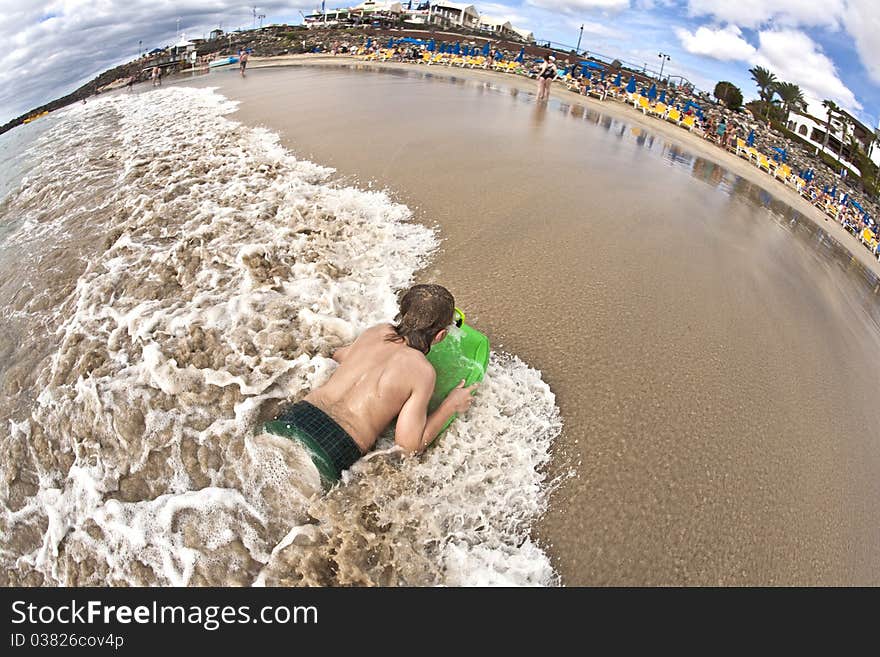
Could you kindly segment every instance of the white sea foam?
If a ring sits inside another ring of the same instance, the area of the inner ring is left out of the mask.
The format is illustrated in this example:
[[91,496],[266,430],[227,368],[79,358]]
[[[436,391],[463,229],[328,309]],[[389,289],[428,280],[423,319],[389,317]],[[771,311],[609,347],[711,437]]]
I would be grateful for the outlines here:
[[[434,232],[411,221],[410,211],[384,194],[333,185],[330,170],[292,157],[269,131],[244,127],[224,117],[236,106],[211,90],[175,88],[133,96],[121,95],[71,108],[34,148],[48,166],[33,171],[5,207],[30,214],[12,238],[35,244],[81,232],[85,213],[98,240],[63,303],[51,309],[48,357],[38,372],[28,417],[11,417],[2,440],[2,562],[8,583],[119,584],[553,584],[556,580],[546,554],[528,538],[532,523],[545,508],[549,488],[543,473],[560,421],[552,393],[536,372],[514,357],[494,355],[474,406],[424,457],[405,458],[389,445],[355,465],[339,486],[321,496],[316,468],[297,444],[255,430],[283,402],[298,398],[333,372],[332,349],[351,341],[362,329],[396,314],[396,292],[409,284],[438,243]],[[58,194],[39,193],[48,185]]]

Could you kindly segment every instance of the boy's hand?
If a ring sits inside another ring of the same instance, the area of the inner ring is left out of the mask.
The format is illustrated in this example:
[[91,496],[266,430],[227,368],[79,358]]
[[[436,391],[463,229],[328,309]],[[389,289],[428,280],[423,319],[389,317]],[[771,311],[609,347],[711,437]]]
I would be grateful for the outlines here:
[[477,386],[476,383],[468,387],[464,387],[465,380],[461,380],[457,386],[447,394],[446,400],[456,413],[464,413],[469,409],[473,400],[473,394]]

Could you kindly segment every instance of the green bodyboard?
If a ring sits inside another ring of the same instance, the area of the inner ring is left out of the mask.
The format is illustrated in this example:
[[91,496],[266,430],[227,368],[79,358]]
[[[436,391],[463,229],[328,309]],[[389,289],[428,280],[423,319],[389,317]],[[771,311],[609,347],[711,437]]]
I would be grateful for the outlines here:
[[[427,358],[435,369],[436,377],[434,392],[429,403],[429,412],[433,412],[460,381],[465,380],[465,386],[469,386],[482,380],[485,374],[489,359],[490,345],[487,336],[462,321],[460,327],[452,328],[444,339],[430,349]],[[455,418],[454,415],[444,426],[440,433],[444,432]]]

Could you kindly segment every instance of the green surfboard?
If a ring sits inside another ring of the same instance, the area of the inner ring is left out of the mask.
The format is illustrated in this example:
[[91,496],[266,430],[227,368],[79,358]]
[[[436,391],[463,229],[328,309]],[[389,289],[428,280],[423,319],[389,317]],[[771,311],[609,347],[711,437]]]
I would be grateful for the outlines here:
[[[429,403],[429,413],[436,409],[452,389],[456,387],[460,381],[465,380],[465,387],[483,380],[489,360],[490,344],[487,336],[465,323],[464,313],[457,309],[455,325],[441,342],[431,347],[427,358],[435,369],[436,377],[434,392]],[[455,418],[454,415],[444,426],[441,432],[445,431]]]

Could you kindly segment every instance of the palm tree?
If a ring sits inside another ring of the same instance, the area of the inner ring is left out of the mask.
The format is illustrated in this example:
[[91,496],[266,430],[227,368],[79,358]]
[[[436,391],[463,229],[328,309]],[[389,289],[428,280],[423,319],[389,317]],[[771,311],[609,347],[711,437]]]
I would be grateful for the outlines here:
[[783,103],[785,114],[785,122],[787,122],[789,114],[792,108],[799,109],[806,105],[806,101],[800,88],[797,84],[786,82],[779,82],[774,85],[775,92],[778,93]]
[[840,146],[838,152],[838,160],[842,162],[842,152],[845,140],[848,134],[849,119],[842,113],[838,116],[842,123],[842,133],[840,141]]
[[749,71],[759,90],[759,94],[766,107],[767,117],[769,117],[769,106],[775,92],[775,85],[777,80],[774,74],[761,66],[757,66],[749,70]]
[[826,148],[828,143],[831,130],[831,120],[839,108],[836,105],[833,100],[825,99],[822,104],[827,110],[826,130],[822,146],[823,152]]

